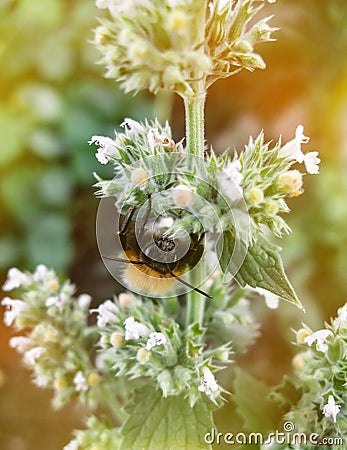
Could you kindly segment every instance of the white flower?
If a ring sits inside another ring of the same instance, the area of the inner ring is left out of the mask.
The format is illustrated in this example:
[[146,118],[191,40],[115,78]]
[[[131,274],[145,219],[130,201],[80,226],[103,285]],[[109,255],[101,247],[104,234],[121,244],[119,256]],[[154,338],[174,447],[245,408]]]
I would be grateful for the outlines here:
[[319,152],[315,151],[314,152],[310,152],[304,155],[304,162],[308,173],[313,174],[319,174],[319,164],[321,160],[318,157],[318,153]]
[[7,279],[2,287],[3,291],[10,291],[16,288],[23,286],[29,285],[31,281],[31,278],[26,274],[22,272],[18,269],[14,267],[15,268],[11,268],[8,272]]
[[24,353],[32,344],[32,342],[30,338],[22,336],[15,336],[10,339],[9,344],[10,347],[15,349],[20,353]]
[[243,191],[241,187],[241,184],[243,180],[243,175],[241,172],[241,164],[239,160],[234,160],[225,167],[223,171],[218,177],[219,184],[223,194],[224,194],[232,201],[236,201],[241,199],[243,195]]
[[34,347],[26,352],[23,359],[25,364],[32,366],[34,366],[36,362],[42,355],[45,351],[46,350],[42,347]]
[[229,180],[233,180],[237,185],[240,185],[243,180],[243,175],[241,172],[241,164],[239,160],[238,159],[233,161],[230,164],[224,168],[224,172]]
[[258,288],[250,289],[258,293],[264,297],[265,301],[266,304],[269,309],[277,309],[279,305],[279,302],[280,298],[276,295],[262,288],[256,287]]
[[88,309],[90,305],[92,298],[90,295],[86,294],[81,294],[77,299],[78,306],[83,309]]
[[144,129],[142,125],[138,122],[132,119],[128,118],[127,117],[121,125],[124,129],[125,128],[130,136],[135,136],[144,132]]
[[279,153],[279,157],[283,158],[288,157],[295,160],[300,163],[302,163],[304,159],[304,155],[301,149],[301,143],[309,143],[309,138],[302,133],[304,129],[302,125],[298,125],[295,134],[295,138],[287,143],[280,149]]
[[154,128],[152,128],[148,131],[147,135],[147,139],[151,150],[153,152],[155,148],[157,148],[161,145],[169,150],[171,150],[175,148],[175,144],[173,140],[168,138],[165,134],[159,133],[158,129]]
[[152,332],[151,334],[150,332],[149,338],[146,345],[146,349],[149,350],[157,346],[164,345],[165,345],[167,341],[166,337],[163,333],[159,332]]
[[50,306],[54,306],[62,310],[69,297],[68,296],[68,295],[63,292],[56,296],[51,296],[47,298],[45,302],[45,305],[48,309]]
[[204,392],[207,395],[213,400],[215,396],[215,394],[219,389],[219,387],[216,381],[214,376],[208,367],[203,367],[202,372],[203,370],[203,377],[201,381],[201,383],[198,389],[200,392]]
[[336,423],[336,417],[339,412],[340,412],[341,406],[336,404],[335,401],[334,397],[331,395],[329,395],[328,402],[328,403],[324,405],[323,409],[323,413],[327,418],[332,417],[333,417],[334,423]]
[[59,296],[51,296],[47,298],[45,302],[45,306],[50,307],[50,306],[54,306],[54,305],[58,306],[59,300]]
[[5,312],[4,315],[4,322],[6,326],[11,326],[13,322],[17,319],[26,308],[27,306],[25,302],[21,300],[16,299],[12,299],[8,297],[4,297],[1,303],[4,306],[8,308]]
[[35,375],[37,376],[33,379],[33,383],[38,387],[43,388],[48,386],[50,381],[50,377],[46,375],[40,374],[39,375]]
[[45,265],[41,264],[37,266],[35,271],[33,275],[33,278],[36,283],[44,282],[49,277],[53,274]]
[[64,446],[63,450],[79,450],[80,446],[79,440],[75,439],[71,441],[65,446]]
[[347,302],[345,305],[338,309],[338,315],[336,319],[334,321],[334,327],[336,328],[347,327]]
[[152,128],[148,131],[147,136],[147,138],[150,148],[152,151],[152,153],[155,148],[159,147],[163,139],[163,135],[160,134],[157,128]]
[[76,389],[77,392],[84,391],[88,390],[88,383],[86,378],[82,372],[83,371],[78,371],[74,377],[73,381],[75,385]]
[[146,337],[150,334],[150,330],[144,325],[134,320],[134,317],[130,316],[124,321],[125,331],[125,340],[129,340],[133,339],[136,340],[142,337]]
[[328,349],[328,345],[325,343],[326,339],[330,336],[333,336],[333,334],[330,330],[322,329],[324,330],[319,330],[313,333],[309,336],[308,336],[304,339],[304,343],[310,346],[310,348],[315,341],[316,341],[316,349],[321,352],[326,353]]
[[97,324],[99,327],[103,327],[117,320],[118,309],[116,305],[110,300],[106,300],[104,303],[99,306],[96,310],[92,310],[92,312],[98,312]]
[[296,129],[295,138],[284,145],[280,150],[278,155],[282,158],[288,157],[300,163],[304,162],[307,172],[311,174],[319,174],[319,165],[320,159],[316,156],[318,156],[318,152],[311,152],[304,154],[301,149],[301,144],[309,142],[309,137],[304,135],[304,129],[302,125],[298,125]]
[[239,238],[248,245],[249,245],[250,240],[251,236],[251,226],[250,217],[248,213],[242,211],[235,208],[232,212],[232,214],[234,222],[235,230],[237,234],[238,239]]
[[119,154],[115,146],[115,141],[109,137],[99,136],[92,136],[91,140],[87,141],[89,145],[96,144],[98,148],[96,155],[96,157],[101,164],[107,164],[109,160],[113,157],[118,157]]

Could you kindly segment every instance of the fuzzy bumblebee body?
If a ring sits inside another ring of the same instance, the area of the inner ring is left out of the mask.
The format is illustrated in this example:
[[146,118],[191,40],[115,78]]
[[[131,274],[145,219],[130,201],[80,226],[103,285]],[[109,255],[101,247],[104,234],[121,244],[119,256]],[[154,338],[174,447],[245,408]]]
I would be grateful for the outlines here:
[[125,227],[123,226],[124,216],[121,216],[121,223],[119,235],[121,244],[128,264],[124,265],[123,278],[125,282],[130,288],[141,291],[147,295],[163,295],[173,291],[178,281],[187,284],[179,278],[179,277],[191,269],[198,263],[202,256],[204,251],[203,235],[193,234],[189,235],[190,239],[190,243],[184,255],[180,258],[178,250],[180,243],[180,239],[172,240],[164,234],[166,230],[156,226],[152,223],[144,225],[139,234],[139,241],[135,233],[136,221],[130,220]]

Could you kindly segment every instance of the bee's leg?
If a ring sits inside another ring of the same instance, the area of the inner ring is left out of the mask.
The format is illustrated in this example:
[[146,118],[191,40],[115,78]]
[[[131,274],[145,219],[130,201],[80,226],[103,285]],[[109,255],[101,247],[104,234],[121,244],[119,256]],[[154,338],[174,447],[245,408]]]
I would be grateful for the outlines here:
[[152,205],[151,194],[148,194],[148,203],[146,213],[144,217],[143,223],[141,228],[143,229],[146,225],[149,219],[150,213],[151,213]]
[[196,252],[200,246],[205,236],[205,232],[201,233],[201,234],[199,238],[195,243],[195,246],[191,249]]
[[123,220],[120,226],[120,228],[118,232],[118,234],[125,234],[127,228],[130,222],[135,211],[135,208],[129,208],[125,215]]
[[169,265],[167,265],[167,269],[169,272],[171,276],[184,285],[188,287],[202,295],[210,299],[212,299],[212,297],[208,294],[198,288],[197,288],[193,286],[189,283],[179,276],[177,275],[171,270]]
[[205,236],[205,232],[206,231],[202,232],[200,237],[199,238],[197,242],[197,245],[198,243],[199,245]]

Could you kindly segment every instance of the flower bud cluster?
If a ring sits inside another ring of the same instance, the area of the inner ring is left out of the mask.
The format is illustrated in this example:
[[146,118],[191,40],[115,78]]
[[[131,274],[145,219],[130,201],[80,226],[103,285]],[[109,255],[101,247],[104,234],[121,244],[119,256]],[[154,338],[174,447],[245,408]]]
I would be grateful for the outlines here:
[[218,156],[211,149],[204,159],[195,158],[186,153],[181,142],[177,144],[171,139],[171,130],[168,124],[161,126],[158,121],[141,123],[126,118],[123,124],[124,132],[117,133],[114,140],[108,137],[94,136],[89,143],[96,143],[98,147],[96,156],[101,163],[113,162],[115,176],[113,180],[102,180],[98,178],[96,185],[99,189],[96,194],[101,197],[114,195],[116,199],[115,203],[119,212],[125,213],[127,208],[139,208],[152,196],[152,209],[155,214],[164,216],[170,211],[170,217],[176,219],[169,232],[173,234],[183,230],[193,234],[204,230],[213,231],[228,228],[231,224],[245,235],[247,240],[249,224],[252,238],[256,236],[261,226],[266,225],[278,238],[291,230],[280,214],[290,212],[285,198],[299,196],[303,191],[303,172],[292,168],[293,164],[303,163],[308,174],[318,174],[319,164],[318,152],[303,153],[300,146],[310,139],[303,134],[303,126],[299,125],[296,130],[295,137],[284,145],[279,142],[271,148],[269,143],[264,142],[264,136],[262,132],[254,141],[251,137],[246,149],[231,159],[226,153]]
[[90,361],[90,356],[97,337],[96,333],[87,328],[88,311],[91,299],[90,295],[84,294],[74,298],[75,287],[69,282],[60,283],[54,271],[48,269],[43,265],[39,265],[34,273],[22,272],[16,268],[10,269],[3,290],[8,291],[16,290],[17,299],[6,297],[1,302],[6,308],[4,316],[4,321],[7,326],[13,325],[17,331],[24,331],[25,335],[11,337],[10,346],[16,349],[23,357],[24,364],[34,372],[34,382],[37,386],[53,388],[55,393],[54,404],[58,408],[72,398],[79,398],[93,403],[95,395],[101,376],[97,370]]
[[[223,363],[229,362],[229,345],[206,349],[202,338],[206,331],[197,324],[193,324],[183,330],[177,321],[168,317],[162,305],[154,303],[148,299],[144,302],[132,294],[122,294],[116,301],[108,301],[97,308],[98,317],[97,321],[101,335],[100,344],[102,349],[100,355],[105,365],[117,376],[123,376],[134,380],[146,377],[154,381],[165,397],[184,393],[189,399],[190,404],[194,405],[201,396],[208,396],[212,401],[219,402],[223,389],[217,384],[213,373],[222,367],[215,364],[221,361],[220,355],[224,354]],[[122,296],[126,296],[132,300],[126,303],[121,301]]]
[[314,432],[321,436],[338,437],[346,437],[347,429],[347,399],[346,382],[347,364],[346,360],[347,348],[347,303],[338,310],[337,317],[323,329],[313,332],[307,326],[297,331],[297,343],[306,347],[305,351],[297,355],[293,361],[296,375],[294,381],[297,391],[301,393],[299,401],[293,405],[285,418],[295,423],[296,432],[303,432],[307,433]]
[[121,443],[121,437],[119,429],[115,428],[111,428],[110,424],[101,420],[94,416],[88,418],[86,425],[88,427],[84,430],[78,430],[74,431],[75,438],[66,445],[64,446],[63,450],[83,450],[87,449],[94,450],[107,450],[119,448]]
[[155,93],[160,89],[170,89],[185,97],[197,93],[196,86],[199,81],[204,83],[206,88],[218,78],[229,76],[243,68],[251,71],[258,68],[266,68],[262,57],[253,51],[256,43],[272,41],[271,34],[276,29],[268,25],[269,17],[262,19],[250,26],[248,24],[265,3],[253,0],[237,0],[233,1],[215,0],[204,2],[197,0],[178,1],[174,0],[96,0],[96,7],[109,10],[110,19],[100,19],[101,25],[96,28],[94,43],[103,55],[101,63],[107,67],[106,77],[116,79],[121,85],[125,92],[147,89]]
[[171,130],[167,122],[163,127],[156,120],[143,123],[127,118],[122,125],[124,132],[116,132],[115,139],[102,136],[93,136],[88,144],[96,144],[97,148],[96,156],[100,163],[105,164],[110,161],[113,163],[115,176],[113,180],[102,180],[96,175],[98,182],[94,185],[99,189],[95,194],[100,197],[107,197],[113,195],[117,197],[116,206],[119,211],[124,203],[129,207],[138,207],[148,200],[148,195],[163,191],[169,186],[177,182],[175,172],[183,163],[182,153],[183,149],[182,143],[175,143],[171,136]]
[[303,126],[299,125],[296,130],[295,138],[282,146],[280,141],[271,149],[269,143],[264,143],[264,136],[262,132],[255,140],[251,138],[245,149],[239,156],[240,171],[242,178],[240,184],[247,206],[248,211],[252,219],[253,228],[257,229],[260,225],[266,225],[273,231],[276,236],[281,237],[283,233],[288,233],[290,229],[283,218],[278,214],[290,212],[286,202],[286,197],[297,197],[303,193],[303,173],[296,169],[290,169],[294,163],[304,163],[307,174],[319,174],[319,163],[318,152],[311,152],[304,154],[301,149],[301,144],[308,142],[309,138],[303,135]]
[[261,3],[249,0],[238,0],[232,1],[218,0],[209,1],[209,12],[206,25],[205,38],[205,47],[212,61],[212,65],[213,69],[207,78],[207,87],[219,78],[224,78],[238,72],[243,68],[250,71],[257,69],[265,69],[266,66],[264,61],[260,55],[254,51],[254,45],[263,42],[273,41],[271,33],[278,28],[270,27],[268,23],[272,16],[269,16],[258,21],[254,22],[252,26],[248,27],[249,23],[263,6]]
[[197,0],[178,1],[168,0],[148,0],[144,1],[130,0],[113,0],[103,1],[97,0],[96,6],[110,10],[111,19],[100,19],[101,24],[95,31],[94,43],[103,55],[101,63],[107,66],[106,77],[116,79],[121,85],[125,92],[147,89],[155,93],[161,88],[174,90],[183,95],[193,95],[192,80],[199,74],[205,75],[211,71],[211,60],[201,44],[203,39],[200,30],[205,12],[201,2]]

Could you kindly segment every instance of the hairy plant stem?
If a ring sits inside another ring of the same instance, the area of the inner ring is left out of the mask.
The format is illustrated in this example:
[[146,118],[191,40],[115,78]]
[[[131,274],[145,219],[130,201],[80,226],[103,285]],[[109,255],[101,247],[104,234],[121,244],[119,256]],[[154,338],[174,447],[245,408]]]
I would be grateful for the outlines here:
[[99,390],[101,395],[101,399],[104,404],[107,405],[110,410],[115,418],[119,423],[123,423],[127,417],[128,415],[125,413],[123,409],[123,405],[119,400],[116,395],[107,388],[105,386],[101,386]]
[[[185,108],[187,151],[190,154],[196,156],[196,159],[191,166],[199,166],[204,155],[204,111],[206,94],[204,88],[204,83],[198,82],[197,85],[197,94],[191,97],[184,98]],[[202,325],[204,313],[205,299],[202,295],[193,290],[187,294],[187,305],[186,322],[187,326],[192,323],[197,322]],[[200,285],[203,275],[200,263],[191,274],[190,282],[194,286]]]
[[[198,322],[201,326],[203,322],[205,303],[205,298],[200,294],[192,289],[187,295],[187,306],[186,325],[188,326],[193,323]],[[202,265],[200,264],[191,274],[190,282],[194,286],[200,285],[203,275]]]
[[186,133],[187,149],[188,153],[196,156],[202,158],[204,157],[204,112],[206,93],[202,91],[193,96],[186,97],[184,100],[185,108]]

